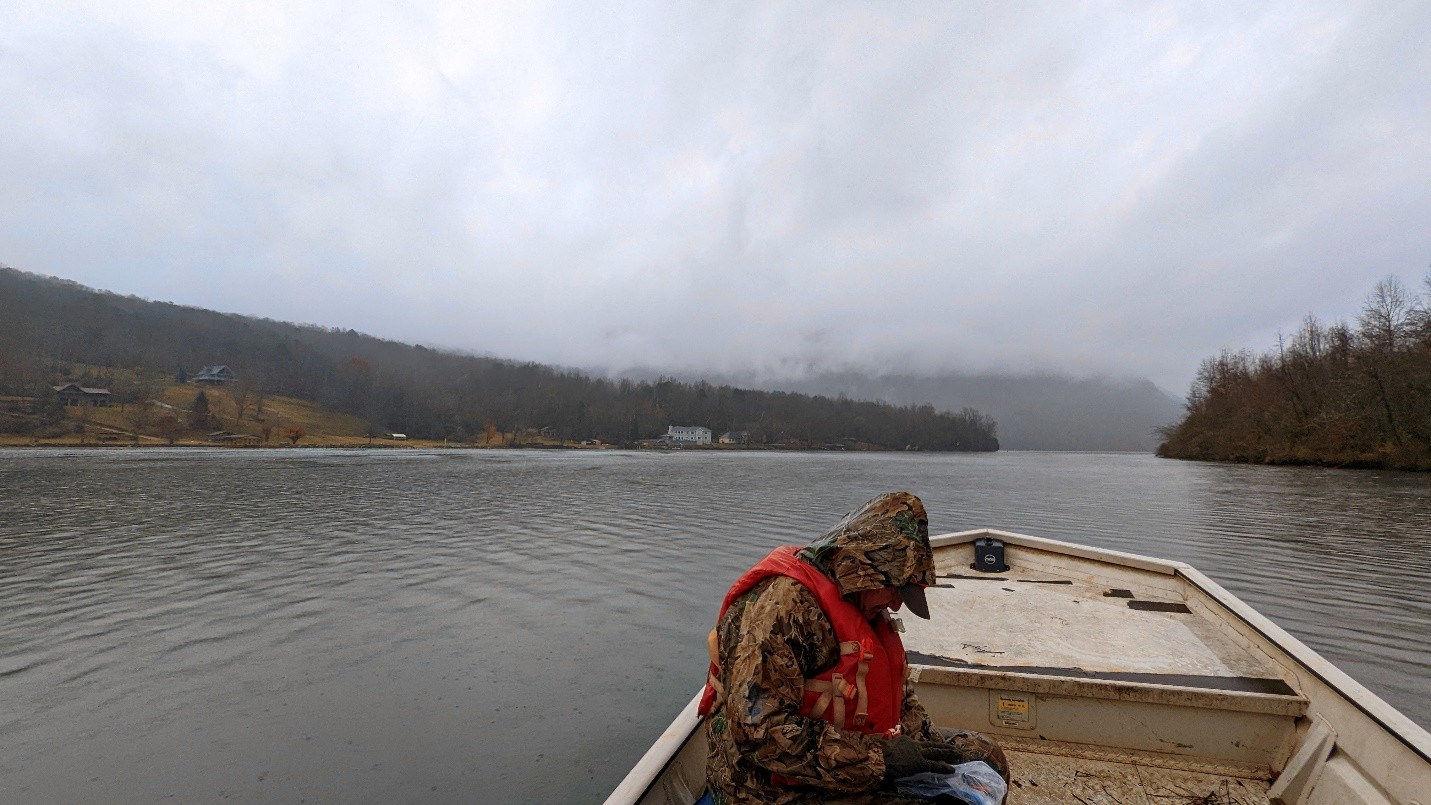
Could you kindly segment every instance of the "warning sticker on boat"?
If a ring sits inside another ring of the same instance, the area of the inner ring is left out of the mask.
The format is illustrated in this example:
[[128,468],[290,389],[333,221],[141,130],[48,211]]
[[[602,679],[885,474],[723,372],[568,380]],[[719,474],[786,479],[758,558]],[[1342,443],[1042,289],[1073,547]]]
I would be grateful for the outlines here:
[[1024,729],[1033,729],[1036,725],[1034,695],[1029,693],[1015,693],[990,691],[990,719],[992,723],[1002,726]]

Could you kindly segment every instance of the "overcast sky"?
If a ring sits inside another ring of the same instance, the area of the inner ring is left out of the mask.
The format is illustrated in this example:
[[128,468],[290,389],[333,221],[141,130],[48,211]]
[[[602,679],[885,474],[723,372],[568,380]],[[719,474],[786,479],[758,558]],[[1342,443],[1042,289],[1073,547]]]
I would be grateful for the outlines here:
[[924,372],[997,368],[1143,376],[1182,395],[1201,360],[1223,348],[1267,349],[1306,314],[1351,319],[1376,280],[1392,274],[1419,291],[1431,249],[1431,2],[1160,3],[648,3],[61,2],[0,0],[0,262],[116,292],[228,311],[354,329],[404,341],[568,366],[796,370],[836,365]]

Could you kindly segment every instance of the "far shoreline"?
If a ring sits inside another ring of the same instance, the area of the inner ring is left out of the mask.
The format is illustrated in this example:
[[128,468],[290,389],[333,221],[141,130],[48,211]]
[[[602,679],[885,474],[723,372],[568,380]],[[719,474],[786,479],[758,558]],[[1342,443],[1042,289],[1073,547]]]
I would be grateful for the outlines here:
[[[837,447],[786,445],[696,445],[664,446],[612,444],[587,445],[579,444],[546,444],[486,445],[436,440],[411,439],[400,441],[388,439],[374,439],[371,443],[364,437],[322,437],[299,444],[233,444],[187,440],[171,444],[146,441],[138,443],[126,440],[105,442],[48,440],[34,441],[9,435],[0,435],[0,448],[44,450],[52,449],[121,450],[138,448],[175,450],[212,449],[243,451],[264,450],[359,449],[392,450],[440,449],[491,451],[545,450],[550,451],[601,451],[620,450],[636,452],[790,452],[813,453],[905,453],[984,454],[1009,451],[1002,450],[978,451],[880,448],[871,446]],[[1077,451],[1082,452],[1118,452],[1114,451]]]

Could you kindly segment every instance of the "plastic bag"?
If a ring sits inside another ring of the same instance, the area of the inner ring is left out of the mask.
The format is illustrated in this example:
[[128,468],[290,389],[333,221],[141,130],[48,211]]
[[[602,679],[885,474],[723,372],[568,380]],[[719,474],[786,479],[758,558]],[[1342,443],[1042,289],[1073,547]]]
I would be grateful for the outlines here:
[[992,767],[981,760],[956,765],[952,773],[944,774],[932,772],[924,772],[895,780],[895,786],[901,795],[931,799],[942,796],[955,798],[969,805],[1001,805],[1007,791],[1007,784]]

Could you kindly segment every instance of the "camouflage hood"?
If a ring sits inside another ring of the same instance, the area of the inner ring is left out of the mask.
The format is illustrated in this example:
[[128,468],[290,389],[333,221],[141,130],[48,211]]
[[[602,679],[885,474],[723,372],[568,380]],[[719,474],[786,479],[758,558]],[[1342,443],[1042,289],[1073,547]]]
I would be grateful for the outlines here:
[[935,572],[928,532],[928,520],[925,508],[919,498],[907,492],[894,492],[880,495],[844,517],[839,524],[800,552],[800,556],[813,564],[837,582],[842,596],[865,590],[902,586],[911,583],[928,586],[935,584]]

